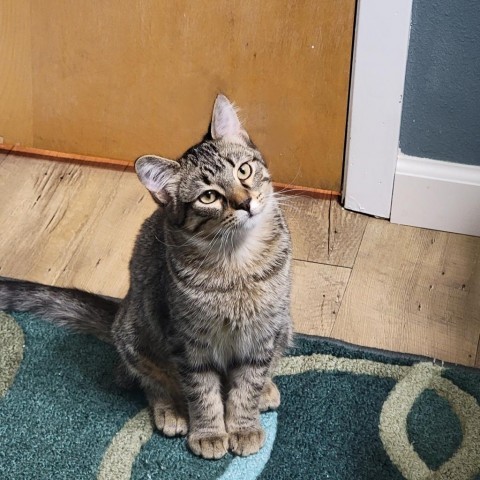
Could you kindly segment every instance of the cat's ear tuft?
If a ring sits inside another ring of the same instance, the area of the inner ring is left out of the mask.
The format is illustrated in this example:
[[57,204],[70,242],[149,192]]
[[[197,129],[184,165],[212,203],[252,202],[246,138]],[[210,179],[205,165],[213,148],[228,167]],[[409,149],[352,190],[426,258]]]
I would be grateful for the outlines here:
[[219,94],[216,99],[214,104],[211,125],[211,137],[215,140],[223,139],[232,142],[245,144],[250,140],[247,133],[243,128],[239,119],[234,105],[223,95]]
[[135,170],[141,182],[161,204],[165,205],[169,202],[170,198],[168,191],[168,187],[179,168],[178,162],[153,155],[145,155],[138,158],[135,163]]

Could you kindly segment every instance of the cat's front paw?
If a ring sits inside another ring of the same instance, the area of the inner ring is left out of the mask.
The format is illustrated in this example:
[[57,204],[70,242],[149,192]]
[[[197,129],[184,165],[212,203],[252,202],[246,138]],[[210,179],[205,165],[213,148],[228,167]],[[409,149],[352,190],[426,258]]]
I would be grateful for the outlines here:
[[154,416],[154,421],[157,428],[160,431],[165,435],[169,437],[180,436],[185,436],[188,432],[188,422],[185,416],[173,409],[169,408],[155,407],[153,412]]
[[232,453],[242,456],[247,456],[258,452],[263,445],[265,440],[265,435],[264,430],[260,427],[252,427],[252,428],[229,432],[229,446]]
[[193,453],[207,459],[220,459],[228,452],[228,435],[225,433],[191,433],[188,438],[188,444]]

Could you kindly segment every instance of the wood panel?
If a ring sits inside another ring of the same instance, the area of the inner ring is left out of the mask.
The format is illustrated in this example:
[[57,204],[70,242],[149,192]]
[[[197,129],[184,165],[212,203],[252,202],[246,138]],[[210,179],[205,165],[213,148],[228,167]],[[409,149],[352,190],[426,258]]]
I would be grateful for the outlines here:
[[6,158],[7,158],[8,154],[9,153],[3,152],[0,151],[0,167],[1,169],[1,165]]
[[0,103],[1,107],[0,124],[0,143],[23,143],[32,146],[33,140],[32,68],[31,27],[30,0],[1,0],[0,5],[0,53],[1,63],[0,86]]
[[340,307],[350,274],[350,269],[295,260],[293,264],[292,317],[295,331],[300,333],[323,336],[330,336]]
[[[355,0],[256,1],[164,0],[125,1],[103,0],[92,5],[74,0],[47,0],[40,2],[31,0],[33,107],[33,147],[98,156],[131,160],[144,153],[157,153],[175,158],[206,133],[215,94],[223,91],[242,108],[241,114],[250,133],[271,164],[275,179],[281,182],[339,191],[342,169]],[[5,140],[11,143],[24,142],[24,138],[9,134]],[[27,86],[22,84],[17,87],[16,98],[20,98]],[[28,29],[22,28],[19,35],[27,37]]]
[[293,255],[295,259],[318,263],[352,268],[368,221],[368,217],[347,211],[341,207],[336,197],[327,194],[321,199],[315,199],[304,196],[286,195],[281,200],[292,233]]
[[480,239],[477,238],[396,225],[370,218],[332,334],[338,338],[355,343],[387,349],[421,354],[467,365],[474,365],[480,334]]
[[62,286],[73,286],[113,296],[124,296],[128,287],[128,263],[134,240],[142,222],[154,208],[154,203],[138,181],[135,174],[44,160],[21,159],[10,156],[0,164],[0,222],[2,229],[0,240],[0,275]]
[[135,174],[131,172],[124,172],[116,184],[113,177],[109,182],[107,191],[111,189],[107,195],[102,194],[101,200],[104,204],[104,208],[99,215],[93,216],[92,220],[82,233],[82,241],[72,256],[66,267],[58,277],[57,283],[61,285],[73,284],[83,289],[91,288],[104,294],[115,297],[124,297],[127,292],[129,284],[128,273],[128,265],[135,239],[143,222],[155,209],[156,205]]

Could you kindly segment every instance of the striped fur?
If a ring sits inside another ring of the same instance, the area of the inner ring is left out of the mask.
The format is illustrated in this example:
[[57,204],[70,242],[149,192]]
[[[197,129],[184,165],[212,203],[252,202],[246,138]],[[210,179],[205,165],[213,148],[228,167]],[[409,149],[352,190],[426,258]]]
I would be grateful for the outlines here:
[[[221,458],[228,449],[241,456],[257,452],[263,443],[264,435],[259,422],[259,411],[279,406],[279,393],[271,378],[272,369],[291,340],[290,299],[290,235],[273,191],[270,175],[264,161],[239,122],[235,110],[225,97],[219,95],[215,103],[210,136],[189,150],[176,162],[151,155],[142,157],[136,162],[138,176],[161,207],[144,223],[138,236],[130,264],[130,288],[114,318],[110,309],[107,321],[101,312],[98,317],[101,328],[94,328],[91,314],[81,315],[84,327],[74,327],[82,331],[92,330],[103,338],[111,338],[122,360],[117,375],[123,385],[141,385],[147,395],[157,427],[168,436],[188,434],[188,444],[193,452],[206,458]],[[79,292],[47,290],[44,303],[52,302],[54,321],[75,306]],[[12,294],[4,284],[0,288],[0,307],[22,309],[22,301],[27,305],[27,294],[20,295],[24,300],[8,303],[1,299]],[[105,333],[112,320],[111,336]],[[62,300],[52,300],[58,294]],[[72,325],[71,319],[62,323]]]

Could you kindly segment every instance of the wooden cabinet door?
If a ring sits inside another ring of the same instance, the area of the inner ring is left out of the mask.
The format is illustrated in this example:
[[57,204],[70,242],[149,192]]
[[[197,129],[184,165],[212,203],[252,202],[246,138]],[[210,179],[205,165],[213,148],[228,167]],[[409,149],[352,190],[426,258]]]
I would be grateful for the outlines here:
[[[148,152],[176,158],[206,132],[215,95],[222,91],[240,107],[245,126],[271,166],[276,181],[338,191],[341,185],[355,6],[355,0],[121,0],[100,0],[96,2],[80,2],[76,0],[5,0],[2,4],[1,26],[16,21],[16,28],[1,29],[10,38],[1,49],[14,49],[5,70],[8,92],[0,95],[3,110],[11,111],[15,122],[8,122],[9,115],[0,117],[0,134],[6,142],[59,151],[131,160]],[[24,76],[18,81],[18,72]]]

